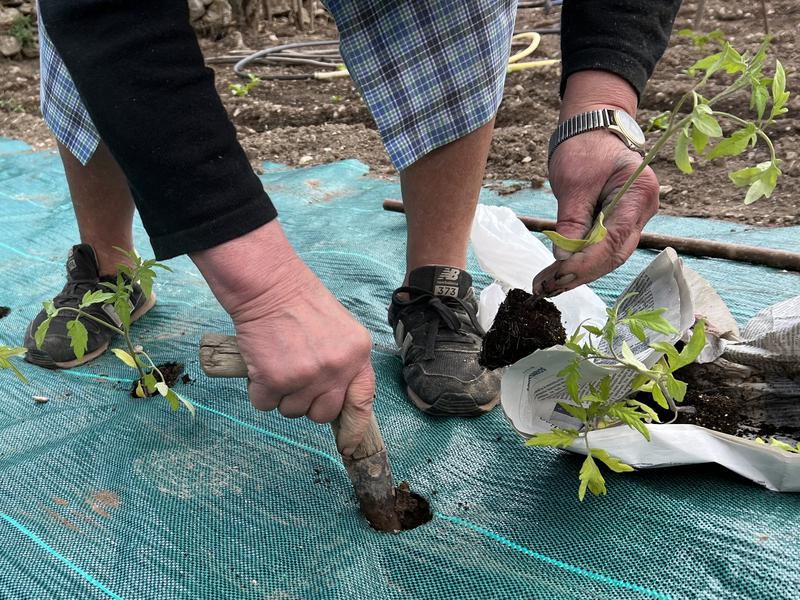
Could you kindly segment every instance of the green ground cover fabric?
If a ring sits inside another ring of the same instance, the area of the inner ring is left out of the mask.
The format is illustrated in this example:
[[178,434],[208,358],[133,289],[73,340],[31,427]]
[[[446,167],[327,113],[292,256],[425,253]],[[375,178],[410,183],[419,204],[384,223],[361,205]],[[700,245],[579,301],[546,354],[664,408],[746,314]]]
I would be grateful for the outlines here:
[[[171,412],[164,401],[130,398],[131,371],[109,355],[73,371],[51,372],[23,364],[29,387],[0,372],[0,598],[256,598],[260,599],[509,598],[565,599],[576,598],[795,598],[800,588],[800,494],[776,494],[714,466],[686,467],[608,476],[609,496],[580,503],[576,496],[579,459],[556,450],[525,448],[498,410],[477,420],[430,419],[419,414],[407,400],[385,313],[392,289],[401,281],[404,253],[404,217],[381,210],[384,198],[399,199],[399,183],[370,177],[362,163],[348,161],[297,170],[267,163],[263,178],[292,241],[317,274],[372,332],[378,387],[377,413],[396,475],[431,500],[436,515],[429,525],[398,535],[376,534],[358,515],[350,484],[337,459],[328,428],[255,411],[249,406],[243,381],[209,379],[199,370],[197,342],[205,331],[231,332],[230,322],[187,258],[169,261],[175,273],[162,275],[156,286],[159,305],[135,326],[136,337],[156,359],[183,362],[192,381],[175,387],[199,405],[197,417]],[[0,343],[20,345],[25,325],[63,283],[66,250],[79,240],[61,166],[55,152],[36,152],[19,142],[0,139],[0,304],[12,310],[0,323]],[[715,286],[741,325],[764,306],[800,293],[800,275],[740,264],[691,258],[685,261]],[[763,230],[723,222],[660,216],[649,230],[800,251],[800,227]],[[483,202],[507,204],[520,214],[553,217],[556,204],[547,190],[526,190],[504,198],[485,191]],[[592,286],[608,302],[654,255],[642,250],[618,271]],[[137,222],[138,251],[149,257],[145,234]],[[490,283],[471,261],[478,288]],[[48,404],[35,404],[32,395],[48,396]]]

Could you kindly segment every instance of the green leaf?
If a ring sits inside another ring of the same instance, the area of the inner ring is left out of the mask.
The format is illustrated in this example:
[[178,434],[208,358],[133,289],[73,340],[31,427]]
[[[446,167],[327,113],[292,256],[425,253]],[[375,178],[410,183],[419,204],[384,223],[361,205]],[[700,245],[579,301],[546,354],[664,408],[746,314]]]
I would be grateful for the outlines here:
[[590,453],[584,461],[579,473],[580,484],[578,494],[579,500],[584,500],[587,487],[594,496],[606,495],[606,490],[605,481],[596,464],[593,459]]
[[138,282],[142,289],[145,298],[149,298],[152,292],[153,282],[155,277],[155,273],[149,270],[139,271],[138,278]]
[[666,310],[665,308],[656,308],[658,309],[643,310],[630,315],[624,320],[634,320],[639,322],[645,327],[653,331],[669,335],[678,333],[678,331],[663,315]]
[[121,296],[116,299],[114,303],[114,308],[121,321],[124,330],[130,329],[131,317],[130,304],[127,296]]
[[156,389],[157,380],[152,372],[147,372],[144,377],[144,383],[147,390],[149,394],[155,393]]
[[161,396],[166,397],[170,390],[169,386],[163,381],[160,381],[155,384],[155,388]]
[[671,365],[674,360],[678,359],[679,354],[673,344],[669,342],[662,342],[654,342],[650,344],[651,348],[666,355]]
[[567,391],[570,397],[576,404],[579,403],[579,391],[580,369],[580,361],[576,358],[566,365],[558,374],[558,376],[564,379]]
[[141,381],[137,381],[137,384],[134,392],[136,397],[140,398],[144,398],[146,395],[142,386],[142,385]]
[[565,448],[572,444],[579,435],[577,430],[571,429],[567,430],[559,428],[555,428],[548,432],[539,432],[525,442],[527,446],[546,446],[556,448]]
[[670,364],[673,372],[681,367],[689,364],[695,361],[702,351],[706,344],[705,321],[701,319],[696,321],[689,341],[682,350],[679,355],[679,366]]
[[678,380],[669,372],[666,377],[666,388],[673,400],[678,403],[683,401],[687,390],[687,383]]
[[687,70],[689,74],[694,76],[699,71],[706,71],[708,75],[712,74],[721,67],[723,52],[719,52],[707,56],[697,61],[691,66]]
[[637,359],[628,345],[624,340],[622,343],[621,351],[626,364],[640,370],[646,371],[647,367],[638,359]]
[[568,238],[554,231],[543,231],[542,233],[548,237],[554,245],[569,252],[578,252],[591,245],[601,242],[607,236],[607,230],[604,225],[604,213],[601,211],[587,237],[583,239],[576,239]]
[[692,124],[704,134],[711,138],[722,137],[723,133],[721,127],[712,113],[712,109],[707,104],[698,104],[695,108],[692,114]]
[[630,465],[623,463],[618,459],[609,455],[607,451],[600,449],[591,449],[591,455],[601,461],[611,470],[616,473],[629,472],[635,470]]
[[737,156],[745,151],[749,144],[754,144],[756,140],[755,125],[750,122],[748,125],[732,134],[731,136],[722,140],[711,149],[706,157],[709,160],[723,156]]
[[669,404],[661,389],[659,385],[654,384],[650,390],[654,400],[658,405],[664,409],[669,409]]
[[85,308],[91,305],[102,303],[114,297],[114,293],[104,292],[100,290],[96,290],[94,291],[87,291],[82,298],[79,308]]
[[609,407],[607,415],[613,419],[617,419],[629,427],[636,430],[643,435],[646,440],[650,441],[650,434],[643,420],[648,417],[649,413],[643,413],[639,411],[634,407],[626,405],[622,403],[617,403]]
[[587,420],[586,411],[585,407],[573,405],[569,403],[565,402],[558,402],[559,407],[560,406],[568,413],[572,416],[584,422]]
[[729,173],[729,179],[738,187],[748,186],[758,179],[762,174],[765,171],[772,165],[771,161],[766,161],[752,167],[748,167]]
[[44,342],[44,338],[45,338],[53,317],[49,316],[38,326],[34,336],[37,349],[41,350]]
[[688,150],[688,146],[689,138],[685,130],[678,135],[675,146],[675,154],[674,158],[676,166],[685,174],[691,174],[693,171],[689,157]]
[[779,440],[771,436],[770,441],[770,445],[789,452],[796,453],[798,452],[798,448],[800,448],[800,443],[797,448],[789,444]]
[[693,146],[698,155],[702,155],[703,152],[708,142],[709,137],[697,128],[695,127],[691,129],[691,138]]
[[190,413],[193,417],[196,416],[196,408],[192,402],[188,399],[177,393],[171,390],[170,389],[171,394],[167,398],[169,401],[172,394],[173,395],[178,398],[183,405]]
[[167,400],[170,406],[173,411],[177,411],[180,407],[180,400],[175,392],[168,388],[166,394],[162,394]]
[[776,60],[776,72],[772,80],[772,89],[773,105],[770,118],[771,119],[780,114],[787,112],[785,105],[789,97],[789,93],[785,91],[786,78],[784,69],[779,60]]
[[54,317],[58,313],[58,309],[56,309],[52,300],[43,302],[43,307],[46,313],[47,317]]
[[745,197],[744,202],[747,206],[763,197],[770,197],[777,183],[777,178],[781,173],[780,169],[775,164],[771,164],[750,186]]
[[751,82],[751,108],[755,108],[759,120],[761,120],[763,117],[767,102],[769,98],[769,93],[765,83],[759,78],[754,78]]
[[583,328],[590,333],[596,336],[602,336],[603,332],[601,329],[595,326],[589,325],[584,325]]
[[[632,407],[637,408],[646,415],[652,422],[659,423],[661,422],[659,417],[657,413],[653,408],[646,404],[642,402],[635,400],[628,400],[628,405]],[[648,433],[649,436],[649,430]]]
[[85,326],[78,319],[67,322],[67,334],[70,340],[70,344],[76,356],[76,358],[81,359],[85,354],[88,342],[88,333]]
[[123,363],[132,368],[137,368],[136,362],[132,356],[127,352],[121,349],[115,348],[111,350]]

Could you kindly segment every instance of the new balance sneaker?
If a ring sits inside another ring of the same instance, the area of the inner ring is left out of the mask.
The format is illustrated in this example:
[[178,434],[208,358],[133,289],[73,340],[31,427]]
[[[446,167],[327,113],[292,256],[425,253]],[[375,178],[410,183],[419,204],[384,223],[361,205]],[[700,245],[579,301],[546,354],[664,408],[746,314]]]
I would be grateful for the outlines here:
[[[24,345],[27,351],[26,360],[36,365],[48,368],[71,368],[90,361],[105,352],[115,334],[107,328],[90,319],[81,319],[88,332],[88,340],[86,352],[81,359],[77,358],[70,344],[70,340],[67,334],[67,322],[74,319],[75,313],[62,312],[52,320],[41,349],[37,349],[34,337],[38,327],[47,317],[43,309],[29,325],[26,331]],[[98,265],[95,253],[92,247],[86,244],[72,246],[66,263],[67,281],[63,289],[53,300],[55,307],[78,307],[86,291],[105,290],[100,284],[101,281],[116,281],[109,278],[100,278]],[[131,321],[138,319],[155,305],[155,295],[146,298],[138,284],[134,284],[134,292],[131,298]],[[110,306],[95,304],[84,310],[89,314],[116,326],[119,318]]]
[[477,364],[484,332],[476,319],[477,305],[470,274],[457,268],[442,266],[424,266],[416,269],[409,274],[409,286],[395,289],[389,309],[389,323],[393,328],[404,366],[403,372],[410,400],[425,413],[440,416],[476,416],[491,410],[499,400],[500,376]]

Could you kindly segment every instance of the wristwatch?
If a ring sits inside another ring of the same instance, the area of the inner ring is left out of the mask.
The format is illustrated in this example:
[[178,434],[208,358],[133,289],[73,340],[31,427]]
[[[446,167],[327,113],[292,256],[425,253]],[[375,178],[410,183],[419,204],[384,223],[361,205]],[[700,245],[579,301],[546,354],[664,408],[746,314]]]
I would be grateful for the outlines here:
[[632,150],[644,156],[645,146],[645,140],[643,132],[633,117],[624,111],[617,109],[598,109],[572,116],[560,124],[556,129],[550,139],[548,151],[548,162],[557,147],[566,140],[576,135],[589,131],[601,129],[607,129],[614,133]]

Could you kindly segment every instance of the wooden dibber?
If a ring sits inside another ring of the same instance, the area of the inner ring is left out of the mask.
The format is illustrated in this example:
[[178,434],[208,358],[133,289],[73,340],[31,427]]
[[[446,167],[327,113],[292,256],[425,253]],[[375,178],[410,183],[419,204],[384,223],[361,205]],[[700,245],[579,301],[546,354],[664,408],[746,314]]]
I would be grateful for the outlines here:
[[[781,250],[691,238],[643,232],[637,248],[660,250],[670,247],[680,254],[703,257],[720,258],[800,272],[800,253]],[[517,216],[529,231],[555,230],[556,221],[524,216]],[[402,202],[391,200],[384,200],[383,207],[385,211],[404,213],[404,208]]]
[[[356,494],[361,512],[373,528],[382,531],[394,532],[404,529],[396,504],[396,491],[383,438],[373,414],[369,425],[361,442],[351,457],[342,456],[343,462]],[[211,377],[247,377],[247,368],[241,357],[235,337],[217,334],[205,334],[200,343],[200,364],[205,373]],[[334,436],[338,436],[339,425],[338,420],[331,424]]]

